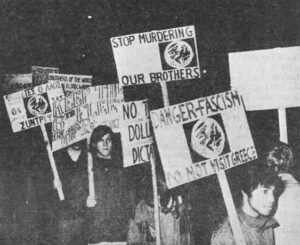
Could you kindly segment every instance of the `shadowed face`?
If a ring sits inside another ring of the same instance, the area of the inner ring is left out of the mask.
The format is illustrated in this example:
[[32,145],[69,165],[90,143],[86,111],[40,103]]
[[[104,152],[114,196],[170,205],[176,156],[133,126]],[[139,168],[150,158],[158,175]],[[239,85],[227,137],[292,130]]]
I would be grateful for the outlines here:
[[97,151],[97,154],[100,158],[109,159],[111,158],[112,144],[112,139],[110,133],[106,134],[96,143],[95,147]]
[[260,215],[267,216],[271,214],[275,206],[276,202],[276,194],[275,187],[273,186],[267,187],[260,185],[252,192],[252,196],[248,198],[249,206],[252,211],[258,215]]

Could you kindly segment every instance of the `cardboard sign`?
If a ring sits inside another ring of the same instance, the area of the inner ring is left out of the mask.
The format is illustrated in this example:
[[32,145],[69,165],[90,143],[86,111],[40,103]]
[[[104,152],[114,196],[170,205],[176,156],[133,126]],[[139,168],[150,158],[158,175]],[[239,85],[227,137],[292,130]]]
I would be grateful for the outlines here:
[[50,73],[48,76],[48,81],[49,83],[59,81],[62,85],[65,92],[66,93],[74,92],[75,91],[79,89],[83,89],[91,86],[92,84],[92,76],[84,75],[61,74],[54,74]]
[[187,26],[170,29],[154,31],[110,38],[118,74],[119,81],[122,86],[172,81],[200,78],[200,73],[197,46],[194,26]]
[[33,77],[33,86],[35,86],[47,83],[48,81],[48,74],[53,73],[59,73],[59,68],[49,67],[36,66],[32,66],[31,70]]
[[300,82],[300,47],[289,47],[285,48],[280,48],[241,52],[229,54],[229,58],[231,82],[232,89],[236,89],[242,94],[245,104],[246,110],[259,110],[274,109],[300,106]]
[[32,87],[32,74],[5,74],[3,78],[3,80],[0,85],[1,87],[2,92],[7,93],[5,94],[11,93],[22,90]]
[[167,107],[157,110],[151,111],[151,118],[161,159],[165,173],[168,187],[172,188],[185,183],[211,175],[247,162],[256,159],[257,155],[247,121],[241,98],[236,91],[230,91],[198,99]]
[[119,84],[114,84],[110,85],[107,85],[91,87],[74,92],[56,100],[53,106],[52,139],[52,150],[56,151],[79,141],[88,137],[92,132],[94,128],[100,125],[106,125],[116,132],[119,130],[119,115],[120,105],[124,102],[123,95],[123,90],[119,88]]
[[120,129],[122,145],[123,153],[123,157],[124,167],[127,167],[147,162],[149,162],[154,153],[153,144],[153,138],[151,134],[150,127],[150,117],[148,108],[147,99],[142,101],[137,101],[125,103],[122,106],[122,119],[120,122]]
[[59,96],[63,96],[63,91],[61,86],[59,82],[51,84],[45,84],[41,85],[4,96],[5,103],[10,120],[13,132],[16,132],[24,130],[48,123],[52,121],[52,105],[54,98]]

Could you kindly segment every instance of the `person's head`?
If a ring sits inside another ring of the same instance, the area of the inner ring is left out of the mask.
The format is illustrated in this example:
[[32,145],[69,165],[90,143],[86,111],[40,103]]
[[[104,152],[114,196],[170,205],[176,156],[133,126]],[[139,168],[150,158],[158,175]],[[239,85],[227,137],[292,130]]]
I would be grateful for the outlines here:
[[290,173],[294,167],[293,154],[290,148],[286,144],[282,143],[274,147],[273,148],[270,152],[268,152],[266,159],[267,165],[269,168],[274,169],[277,173],[281,174],[282,173]]
[[111,159],[112,155],[112,151],[113,145],[112,139],[113,133],[111,129],[107,126],[103,126],[101,125],[94,129],[94,130],[91,136],[90,143],[90,149],[91,153],[101,158],[106,159]]
[[249,172],[248,178],[244,179],[242,186],[242,210],[249,215],[254,217],[263,216],[267,216],[272,215],[277,206],[277,202],[278,198],[282,192],[284,187],[283,183],[274,170],[264,168],[252,167]]

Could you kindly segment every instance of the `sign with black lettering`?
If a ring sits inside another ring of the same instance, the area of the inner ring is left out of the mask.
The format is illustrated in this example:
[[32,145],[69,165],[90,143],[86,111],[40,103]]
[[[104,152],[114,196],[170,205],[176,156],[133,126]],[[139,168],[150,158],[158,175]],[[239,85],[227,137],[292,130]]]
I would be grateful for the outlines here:
[[73,92],[79,89],[83,89],[91,86],[92,84],[92,76],[86,75],[82,75],[62,74],[56,74],[50,73],[48,76],[48,81],[49,83],[58,81],[62,84],[64,92],[67,94],[68,93]]
[[0,84],[2,92],[6,93],[6,94],[15,92],[26,89],[32,87],[32,74],[5,74],[3,78],[3,80]]
[[172,81],[200,78],[200,73],[197,46],[194,26],[187,26],[170,29],[154,31],[110,38],[118,74],[119,82],[122,86]]
[[48,81],[48,74],[53,73],[59,73],[59,68],[51,67],[36,66],[32,66],[31,69],[33,82],[33,86],[35,86],[47,83]]
[[296,47],[289,47],[249,51],[243,52],[229,53],[229,59],[231,83],[231,88],[239,91],[243,96],[245,104],[246,110],[261,110],[285,108],[292,107],[296,107],[300,106],[300,87],[299,83],[300,79],[300,46]]
[[63,91],[60,83],[56,82],[51,84],[44,84],[30,88],[11,94],[3,96],[5,103],[10,120],[13,132],[16,132],[24,130],[48,123],[52,121],[52,104],[55,98],[58,97],[63,96]]
[[119,86],[119,84],[111,84],[109,85],[97,86],[79,90],[68,94],[64,97],[58,98],[53,104],[52,140],[52,150],[56,151],[84,139],[89,137],[95,127],[102,125],[108,125],[113,131],[118,132],[119,128],[119,113],[121,104],[124,102],[123,95],[123,90]]
[[202,178],[256,159],[257,155],[250,131],[240,95],[235,90],[226,92],[194,100],[152,111],[150,113],[157,143],[167,182],[168,187],[172,188],[185,183]]
[[120,123],[120,129],[122,145],[124,167],[127,167],[147,162],[150,162],[150,158],[153,157],[154,152],[153,143],[153,138],[151,134],[150,127],[150,117],[149,113],[147,100],[141,100],[143,101],[138,101],[123,103],[122,108],[122,117]]

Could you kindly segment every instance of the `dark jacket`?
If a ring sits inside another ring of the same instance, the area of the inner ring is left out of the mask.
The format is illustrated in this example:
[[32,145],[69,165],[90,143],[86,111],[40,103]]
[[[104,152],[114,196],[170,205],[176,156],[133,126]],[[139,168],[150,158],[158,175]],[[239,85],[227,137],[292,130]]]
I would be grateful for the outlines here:
[[82,151],[77,161],[76,162],[71,159],[67,151],[62,151],[57,154],[55,158],[57,166],[59,176],[62,184],[62,188],[64,193],[65,199],[64,201],[59,201],[58,198],[55,199],[56,203],[56,215],[60,220],[64,220],[80,218],[84,218],[86,210],[86,202],[88,194],[88,183],[87,160],[87,151]]
[[[261,216],[257,218],[252,217],[244,213],[243,211],[239,210],[238,215],[241,225],[242,230],[245,238],[246,244],[257,245],[274,245],[274,234],[273,229],[278,226],[277,222],[273,217],[267,218],[269,217],[263,217]],[[231,227],[228,218],[226,218],[217,231],[213,233],[211,245],[235,245],[236,243],[234,239]]]
[[105,241],[108,242],[126,241],[129,227],[129,221],[131,217],[133,217],[135,202],[135,196],[127,174],[127,169],[122,168],[120,160],[113,160],[101,159],[97,157],[93,157],[93,166],[95,189],[95,194],[97,203],[95,207],[89,209],[89,243],[96,243]]

